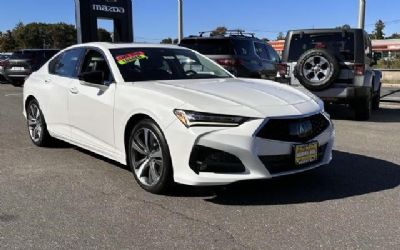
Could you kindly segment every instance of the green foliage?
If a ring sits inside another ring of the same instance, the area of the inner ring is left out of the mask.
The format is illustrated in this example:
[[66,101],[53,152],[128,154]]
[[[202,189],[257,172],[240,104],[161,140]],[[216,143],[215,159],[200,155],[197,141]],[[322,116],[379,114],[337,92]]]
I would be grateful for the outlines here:
[[178,42],[178,39],[173,39],[169,37],[164,39],[159,43],[164,44],[178,44],[179,40]]
[[335,29],[351,29],[351,26],[349,24],[345,24],[341,26],[336,26]]
[[390,39],[400,39],[400,34],[399,33],[395,33],[390,36],[385,38]]
[[400,69],[400,59],[391,59],[389,60],[379,60],[376,65],[375,68],[382,69]]
[[279,32],[278,36],[277,36],[276,40],[285,40],[286,37],[284,33],[283,32]]
[[6,52],[13,51],[17,46],[17,44],[15,40],[11,31],[9,29],[6,33],[2,33],[0,36],[0,52]]
[[69,24],[61,23],[52,24],[40,23],[30,23],[26,25],[20,22],[15,26],[13,30],[7,32],[0,37],[0,51],[12,51],[25,48],[55,48],[62,49],[71,45],[76,44],[76,30],[74,26]]
[[112,42],[112,38],[110,33],[106,30],[102,28],[99,28],[97,33],[98,37],[98,41],[103,42]]
[[372,38],[375,39],[384,39],[385,33],[384,35],[383,29],[384,31],[385,26],[384,22],[382,20],[378,20],[375,25],[375,30],[373,31]]
[[[0,51],[13,51],[26,48],[51,48],[62,49],[77,43],[77,32],[75,26],[70,24],[62,23],[49,24],[45,23],[31,23],[24,25],[21,21],[11,30],[4,33],[0,33]],[[99,41],[112,42],[111,34],[107,31],[103,29],[99,29],[98,33]]]
[[173,42],[172,38],[168,37],[168,38],[164,39],[159,43],[163,44],[173,44]]
[[211,36],[225,35],[228,29],[225,27],[222,26],[218,27],[214,30],[211,32]]

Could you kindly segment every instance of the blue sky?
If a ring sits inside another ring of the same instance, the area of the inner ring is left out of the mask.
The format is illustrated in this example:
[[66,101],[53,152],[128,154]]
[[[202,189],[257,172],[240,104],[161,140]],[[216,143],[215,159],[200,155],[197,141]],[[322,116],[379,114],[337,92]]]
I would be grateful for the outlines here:
[[[322,0],[318,1],[302,0],[184,0],[185,17],[185,35],[195,34],[199,31],[211,30],[218,26],[226,26],[230,28],[239,28],[254,32],[260,37],[266,37],[272,39],[276,38],[278,32],[285,32],[289,29],[304,28],[334,27],[344,24],[357,25],[358,0]],[[0,9],[0,31],[12,29],[19,20],[24,23],[35,22],[44,22],[51,23],[58,22],[75,23],[74,0],[15,0],[11,1],[1,0]],[[158,42],[164,37],[177,37],[177,0],[133,0],[134,12],[134,34],[137,41]],[[400,33],[400,0],[367,0],[367,11],[366,28],[369,32],[374,28],[374,24],[379,18],[388,23],[384,33],[389,35],[395,32]]]

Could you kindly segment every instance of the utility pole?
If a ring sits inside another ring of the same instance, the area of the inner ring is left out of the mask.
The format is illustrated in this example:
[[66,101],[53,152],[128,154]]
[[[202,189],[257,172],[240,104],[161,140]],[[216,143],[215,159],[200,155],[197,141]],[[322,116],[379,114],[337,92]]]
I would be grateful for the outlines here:
[[365,21],[366,5],[366,0],[359,0],[359,13],[358,24],[358,28],[363,29],[365,29]]
[[183,36],[183,0],[178,0],[178,43],[180,43],[183,38],[184,34]]

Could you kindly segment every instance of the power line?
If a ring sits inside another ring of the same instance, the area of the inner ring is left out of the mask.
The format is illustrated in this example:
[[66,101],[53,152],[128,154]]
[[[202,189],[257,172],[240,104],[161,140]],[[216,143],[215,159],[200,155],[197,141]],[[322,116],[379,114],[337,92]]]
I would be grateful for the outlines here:
[[[382,22],[386,25],[396,24],[400,23],[400,19],[394,19],[396,20],[384,21]],[[366,26],[373,26],[377,23],[369,23],[371,24],[367,24]]]

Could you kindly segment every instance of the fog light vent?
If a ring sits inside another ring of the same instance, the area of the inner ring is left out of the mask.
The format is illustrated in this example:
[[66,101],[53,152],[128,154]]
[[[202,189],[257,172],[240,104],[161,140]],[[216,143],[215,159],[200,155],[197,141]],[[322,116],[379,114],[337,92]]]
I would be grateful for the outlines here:
[[245,172],[245,168],[241,161],[235,156],[226,152],[199,145],[196,145],[193,149],[191,155],[189,163],[190,167],[194,172],[198,174],[201,172],[224,173],[224,174],[235,173],[240,173]]

